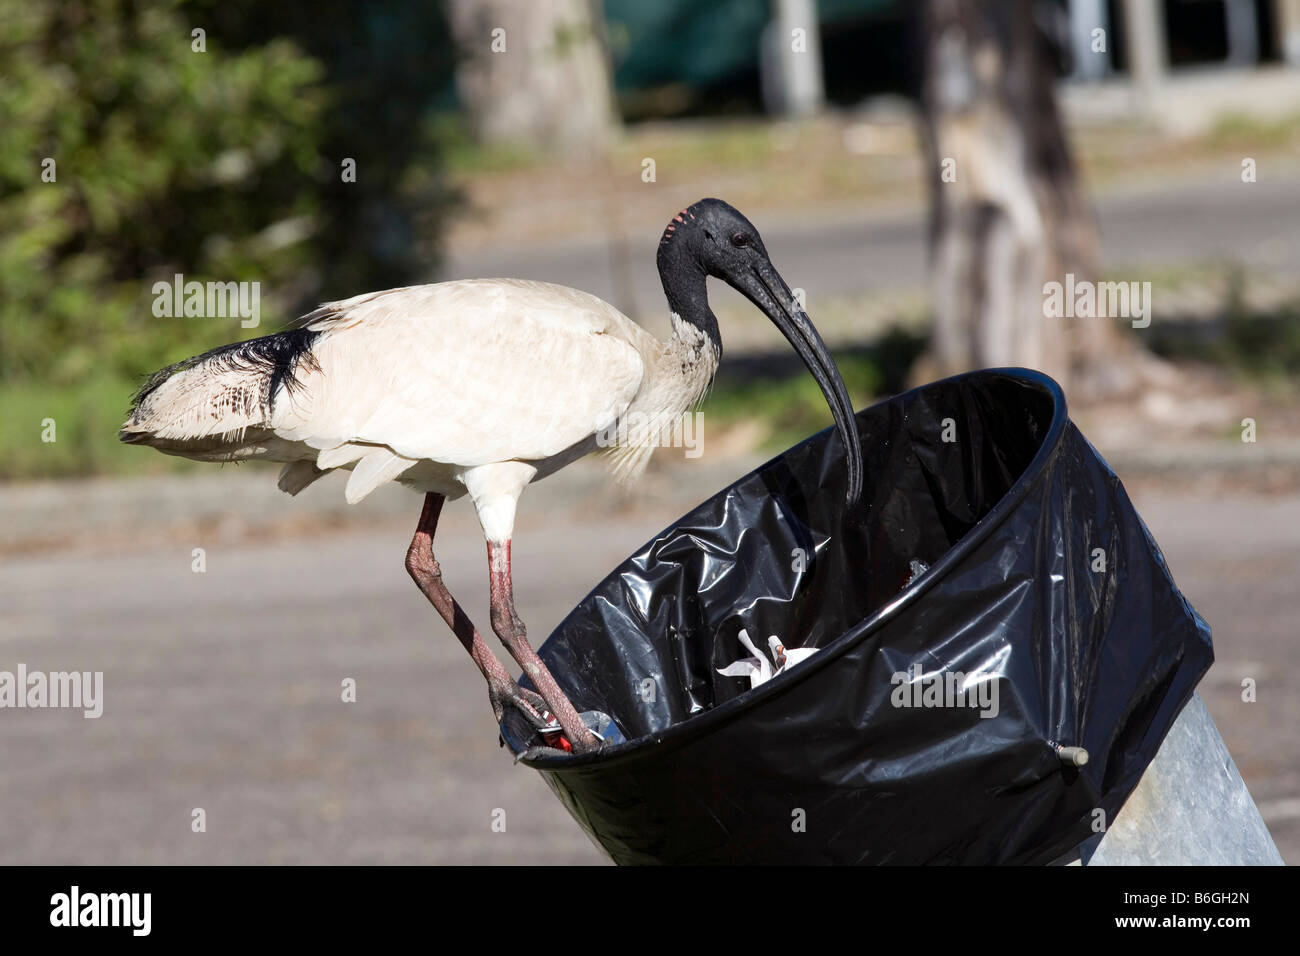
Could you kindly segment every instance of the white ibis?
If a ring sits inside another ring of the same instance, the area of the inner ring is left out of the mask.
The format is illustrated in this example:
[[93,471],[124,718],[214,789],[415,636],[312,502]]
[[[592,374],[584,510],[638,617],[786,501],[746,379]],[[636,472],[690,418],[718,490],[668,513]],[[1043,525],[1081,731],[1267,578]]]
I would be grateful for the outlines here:
[[[722,351],[718,326],[707,300],[706,277],[720,278],[749,298],[783,332],[815,377],[827,400],[847,451],[849,501],[855,503],[861,491],[861,453],[848,395],[825,345],[771,262],[756,229],[742,214],[721,200],[705,199],[675,215],[659,243],[657,263],[671,315],[673,334],[663,343],[602,300],[582,291],[541,282],[501,279],[455,281],[375,292],[323,305],[283,332],[218,348],[156,372],[136,395],[120,438],[204,462],[259,459],[284,462],[278,486],[293,495],[336,468],[351,470],[345,497],[353,504],[390,479],[425,494],[424,508],[406,558],[406,569],[484,673],[498,723],[508,702],[541,730],[555,714],[569,749],[584,753],[600,745],[528,642],[513,601],[510,548],[517,501],[524,487],[593,450],[624,421],[661,422],[675,419],[698,403],[711,383]],[[443,502],[469,493],[487,542],[493,629],[540,693],[522,690],[486,645],[444,584],[431,544]],[[617,477],[632,478],[644,469],[654,443],[645,437],[608,448]]]

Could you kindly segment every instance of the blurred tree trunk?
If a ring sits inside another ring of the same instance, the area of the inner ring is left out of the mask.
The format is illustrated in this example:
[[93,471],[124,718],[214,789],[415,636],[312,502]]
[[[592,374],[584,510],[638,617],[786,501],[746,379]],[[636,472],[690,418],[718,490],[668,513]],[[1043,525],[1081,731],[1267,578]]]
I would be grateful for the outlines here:
[[473,134],[479,143],[520,145],[560,153],[602,153],[608,145],[615,125],[610,70],[605,48],[603,16],[597,0],[449,0],[449,18],[461,58],[457,71],[457,87]]
[[1046,318],[1043,285],[1073,272],[1076,280],[1096,280],[1098,239],[1094,220],[1083,199],[1055,97],[1056,49],[1034,13],[1049,10],[1031,0],[927,0],[923,15],[922,125],[931,183],[931,281],[935,319],[928,372],[946,375],[977,367],[1022,366],[1043,370],[1082,398],[1110,395],[1136,387],[1144,360],[1132,340],[1122,334],[1115,319]]

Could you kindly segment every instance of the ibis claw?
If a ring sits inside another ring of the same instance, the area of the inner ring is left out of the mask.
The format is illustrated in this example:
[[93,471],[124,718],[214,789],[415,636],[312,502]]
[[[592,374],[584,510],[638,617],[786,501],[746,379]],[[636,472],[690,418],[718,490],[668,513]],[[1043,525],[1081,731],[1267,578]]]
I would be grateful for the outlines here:
[[515,762],[541,757],[574,756],[598,752],[609,745],[626,742],[623,734],[608,716],[597,711],[583,712],[581,717],[588,732],[587,739],[573,740],[560,725],[558,719],[531,698],[538,696],[532,692],[521,690],[520,696],[527,706],[514,706],[504,712],[501,728],[500,744],[505,747],[508,738],[513,741],[526,743],[515,757]]
[[535,692],[523,689],[514,680],[499,685],[489,681],[489,700],[498,725],[505,719],[505,709],[507,704],[520,714],[534,729],[539,731],[558,725],[550,714],[542,697]]

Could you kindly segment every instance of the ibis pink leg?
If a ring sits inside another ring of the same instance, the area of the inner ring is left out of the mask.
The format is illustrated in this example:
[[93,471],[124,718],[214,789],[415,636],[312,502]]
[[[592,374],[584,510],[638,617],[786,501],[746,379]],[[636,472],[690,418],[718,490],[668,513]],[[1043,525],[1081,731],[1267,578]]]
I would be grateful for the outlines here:
[[426,496],[419,524],[407,552],[406,567],[411,577],[467,650],[487,680],[490,700],[498,723],[503,719],[503,705],[508,702],[519,708],[536,727],[545,724],[545,705],[539,695],[521,689],[478,633],[473,624],[443,583],[440,567],[433,554],[432,541],[445,497],[431,493]]
[[599,740],[592,734],[550,672],[527,641],[525,626],[515,611],[511,577],[510,544],[508,540],[502,544],[487,543],[490,578],[491,619],[494,630],[519,665],[532,680],[547,706],[556,717],[575,753],[589,752],[599,748]]

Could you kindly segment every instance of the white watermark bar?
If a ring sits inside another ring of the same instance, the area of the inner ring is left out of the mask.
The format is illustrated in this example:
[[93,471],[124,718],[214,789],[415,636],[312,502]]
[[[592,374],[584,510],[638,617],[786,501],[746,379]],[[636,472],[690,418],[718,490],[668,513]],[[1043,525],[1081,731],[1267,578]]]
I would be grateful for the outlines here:
[[1147,328],[1151,322],[1152,293],[1150,281],[1095,282],[1088,280],[1076,280],[1074,273],[1066,273],[1064,282],[1050,281],[1043,285],[1043,313],[1045,318],[1128,318],[1134,328]]
[[151,931],[152,894],[147,892],[117,893],[104,893],[82,892],[79,886],[74,884],[67,893],[57,893],[51,896],[50,925],[57,928],[98,928],[109,927],[130,928],[134,936],[149,936]]
[[49,672],[29,670],[25,664],[19,663],[16,671],[0,670],[0,709],[81,709],[85,718],[99,718],[103,712],[103,672],[59,671]]
[[172,282],[156,281],[151,288],[154,296],[153,313],[155,317],[239,318],[241,328],[256,328],[260,322],[260,282],[210,281],[205,283],[194,280],[186,281],[183,274],[176,273]]
[[703,412],[685,412],[675,416],[630,412],[613,424],[599,429],[596,433],[596,443],[599,448],[622,447],[651,447],[682,448],[686,459],[699,458],[703,452]]
[[919,663],[914,663],[906,670],[891,674],[891,704],[897,708],[963,708],[979,710],[981,718],[993,718],[999,714],[999,678],[995,675],[967,675],[959,671],[937,671],[926,674]]

